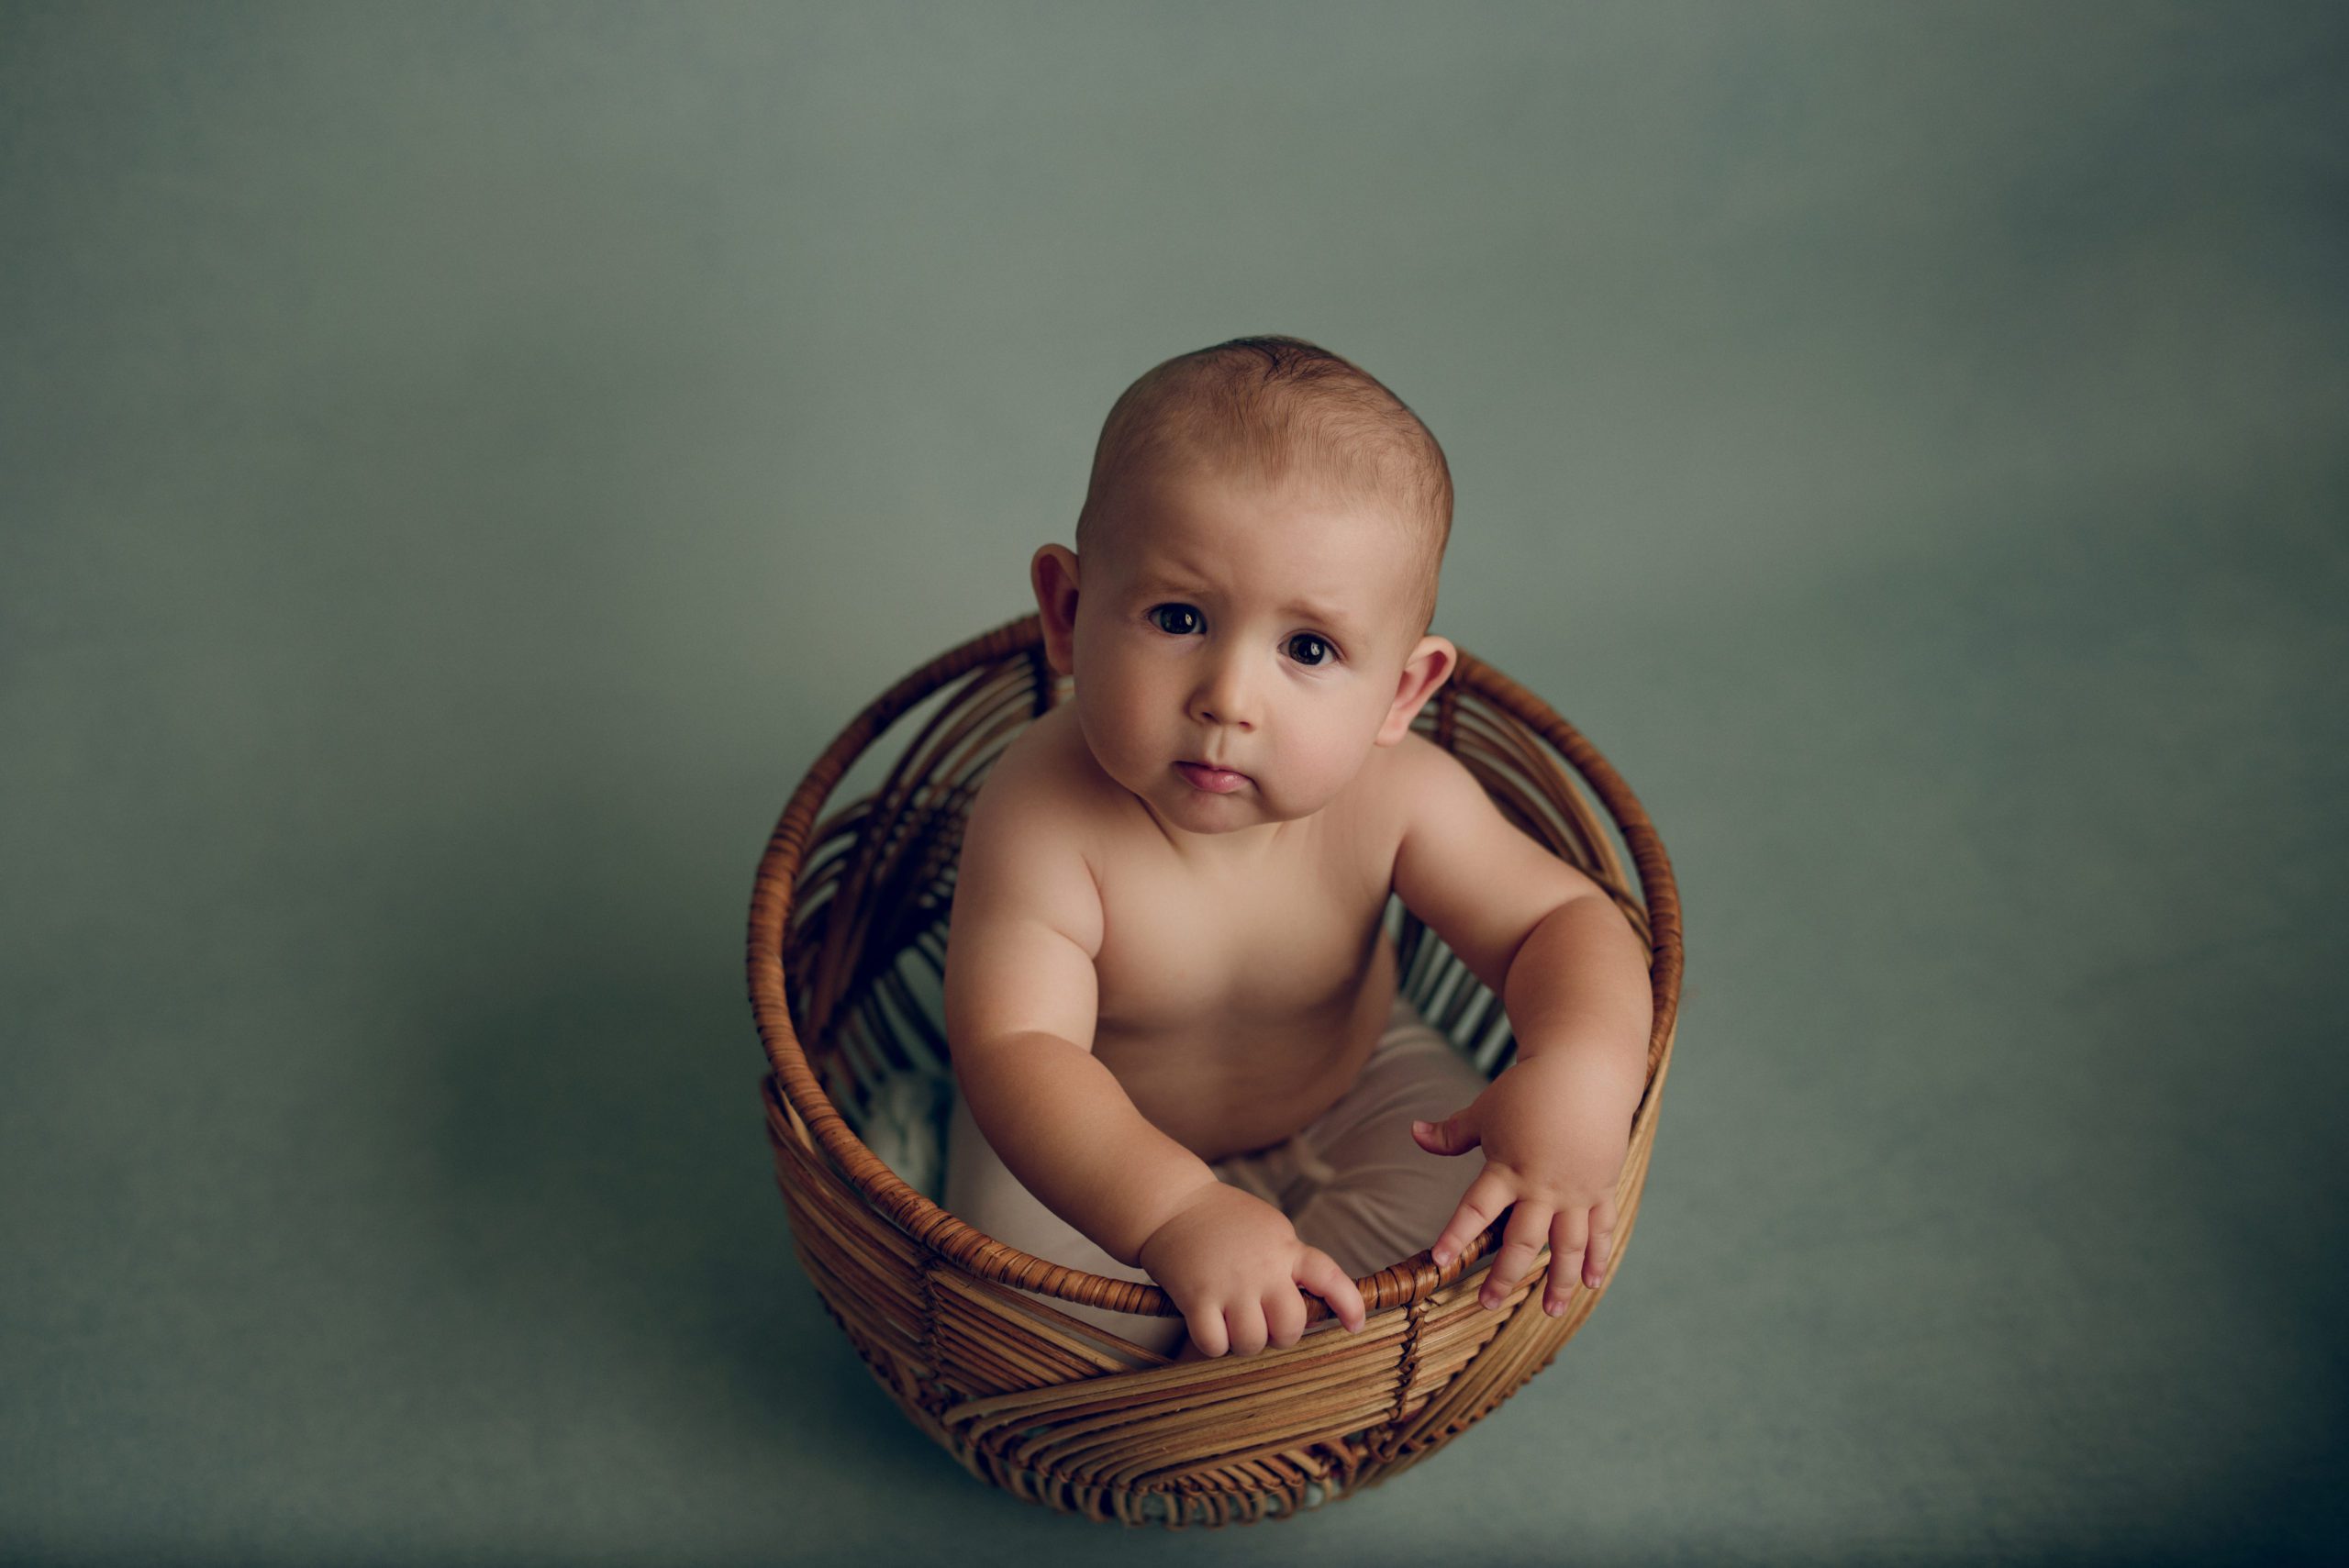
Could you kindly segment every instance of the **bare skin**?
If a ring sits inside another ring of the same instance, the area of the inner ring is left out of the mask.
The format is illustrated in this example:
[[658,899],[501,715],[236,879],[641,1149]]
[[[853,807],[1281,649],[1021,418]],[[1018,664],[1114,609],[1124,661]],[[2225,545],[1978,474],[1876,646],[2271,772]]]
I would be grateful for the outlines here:
[[[1326,1253],[1301,1241],[1281,1210],[1216,1179],[1208,1162],[1278,1144],[1308,1125],[1352,1085],[1380,1036],[1396,991],[1395,954],[1378,929],[1388,894],[1397,892],[1508,1006],[1521,1062],[1419,1142],[1437,1154],[1485,1147],[1487,1167],[1435,1246],[1455,1248],[1514,1203],[1517,1217],[1493,1280],[1504,1291],[1553,1251],[1553,1309],[1589,1258],[1594,1283],[1613,1220],[1610,1197],[1644,1061],[1644,955],[1593,884],[1509,827],[1459,763],[1408,728],[1457,662],[1451,643],[1409,632],[1410,559],[1375,517],[1323,494],[1253,490],[1210,473],[1167,477],[1141,503],[1130,542],[1078,576],[1074,553],[1048,544],[1030,563],[1052,666],[1075,677],[1074,699],[1036,719],[993,765],[967,828],[948,949],[947,1021],[965,1101],[988,1142],[1029,1190],[1112,1255],[1153,1277],[1185,1315],[1192,1355],[1251,1354],[1302,1337],[1309,1291],[1353,1331],[1364,1322],[1360,1290]],[[1241,774],[1236,785],[1185,768],[1203,761]]]
[[1399,827],[1378,752],[1341,799],[1313,817],[1292,823],[1246,864],[1189,863],[1168,845],[1141,804],[1098,769],[1068,706],[1040,717],[1021,740],[1096,806],[1085,821],[1086,857],[1100,887],[1102,943],[1094,959],[1099,997],[1093,1049],[1150,1122],[1208,1162],[1280,1143],[1308,1125],[1345,1093],[1377,1041],[1395,995],[1396,954],[1379,926]]

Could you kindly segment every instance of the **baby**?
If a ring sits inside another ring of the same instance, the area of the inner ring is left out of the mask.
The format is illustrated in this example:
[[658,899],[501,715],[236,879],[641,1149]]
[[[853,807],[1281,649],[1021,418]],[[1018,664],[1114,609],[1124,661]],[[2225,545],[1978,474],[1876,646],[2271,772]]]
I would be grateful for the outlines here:
[[[1352,1332],[1365,1321],[1355,1281],[1431,1247],[1439,1267],[1514,1205],[1480,1299],[1493,1308],[1550,1253],[1545,1309],[1603,1278],[1617,1218],[1612,1195],[1644,1082],[1651,1010],[1647,949],[1598,886],[1510,825],[1459,761],[1408,727],[1457,663],[1453,643],[1428,634],[1452,516],[1449,466],[1430,431],[1387,388],[1346,360],[1293,338],[1241,339],[1167,361],[1134,382],[1108,412],[1071,550],[1047,543],[1030,562],[1049,664],[1074,678],[1074,698],[1037,718],[994,762],[967,820],[951,917],[944,1002],[959,1094],[948,1133],[945,1208],[996,1240],[1056,1263],[1163,1287],[1181,1319],[1052,1304],[1163,1355],[1188,1330],[1182,1359],[1291,1346],[1306,1332],[1309,1291]],[[1518,1044],[1515,1062],[1489,1083],[1398,995],[1397,960],[1382,919],[1393,892],[1501,998]]]

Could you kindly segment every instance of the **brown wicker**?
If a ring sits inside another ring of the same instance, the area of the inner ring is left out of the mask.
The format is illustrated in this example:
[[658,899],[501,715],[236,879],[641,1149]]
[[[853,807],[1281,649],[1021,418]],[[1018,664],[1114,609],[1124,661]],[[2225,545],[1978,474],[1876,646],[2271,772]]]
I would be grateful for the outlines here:
[[[1506,1216],[1440,1273],[1423,1251],[1358,1282],[1370,1317],[1364,1331],[1310,1333],[1290,1348],[1177,1363],[1055,1310],[1046,1298],[1142,1314],[1175,1313],[1156,1286],[1085,1273],[1019,1251],[966,1225],[906,1184],[858,1139],[878,1087],[896,1073],[947,1070],[939,990],[961,828],[987,766],[1023,725],[1069,694],[1046,663],[1033,613],[963,644],[907,675],[861,712],[818,760],[789,801],[759,864],[747,953],[751,1003],[773,1071],[763,1079],[770,1141],[796,1253],[828,1310],[906,1413],[981,1479],[1061,1510],[1133,1524],[1217,1525],[1285,1515],[1382,1480],[1419,1461],[1486,1414],[1553,1360],[1590,1313],[1598,1294],[1579,1286],[1558,1318],[1540,1310],[1541,1267],[1491,1311],[1476,1294]],[[1466,653],[1414,724],[1472,769],[1509,820],[1599,882],[1651,946],[1654,1010],[1647,1080],[1617,1195],[1620,1217],[1608,1283],[1618,1277],[1636,1218],[1675,1029],[1683,957],[1676,892],[1664,847],[1632,794],[1591,744],[1526,690]],[[1389,901],[1405,995],[1489,1076],[1508,1064],[1512,1045],[1498,1000],[1397,899]],[[817,818],[858,760],[889,763],[876,788]],[[1609,812],[1640,876],[1636,889],[1569,767]],[[903,746],[874,747],[900,718],[938,699]]]

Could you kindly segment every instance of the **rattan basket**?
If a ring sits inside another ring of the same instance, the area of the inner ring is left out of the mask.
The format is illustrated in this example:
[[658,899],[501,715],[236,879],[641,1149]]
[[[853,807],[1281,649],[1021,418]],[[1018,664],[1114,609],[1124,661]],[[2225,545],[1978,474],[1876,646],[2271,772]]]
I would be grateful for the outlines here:
[[[820,756],[789,800],[758,867],[747,957],[752,1008],[773,1071],[763,1079],[770,1144],[797,1256],[829,1313],[906,1414],[983,1480],[1061,1510],[1131,1524],[1217,1525],[1285,1515],[1393,1476],[1481,1418],[1553,1360],[1602,1295],[1579,1286],[1558,1318],[1539,1309],[1545,1261],[1493,1311],[1475,1296],[1506,1215],[1440,1273],[1424,1251],[1358,1282],[1370,1317],[1362,1333],[1309,1333],[1290,1348],[1179,1364],[1055,1310],[1053,1300],[1160,1316],[1175,1310],[1157,1287],[1081,1272],[1014,1250],[963,1223],[899,1179],[859,1138],[883,1088],[901,1074],[948,1072],[941,1005],[946,932],[962,828],[987,766],[1025,724],[1069,695],[1045,662],[1038,617],[1031,614],[973,639],[911,673],[863,709]],[[1635,798],[1594,747],[1530,693],[1465,652],[1414,726],[1468,766],[1509,820],[1601,884],[1650,945],[1654,1008],[1648,1073],[1618,1193],[1620,1223],[1608,1284],[1619,1277],[1638,1210],[1673,1040],[1682,965],[1678,902],[1665,851]],[[1398,900],[1388,902],[1404,995],[1489,1077],[1511,1059],[1507,1019],[1497,999]],[[823,812],[851,770],[882,770],[876,786]],[[1605,808],[1638,871],[1636,885],[1577,779]]]

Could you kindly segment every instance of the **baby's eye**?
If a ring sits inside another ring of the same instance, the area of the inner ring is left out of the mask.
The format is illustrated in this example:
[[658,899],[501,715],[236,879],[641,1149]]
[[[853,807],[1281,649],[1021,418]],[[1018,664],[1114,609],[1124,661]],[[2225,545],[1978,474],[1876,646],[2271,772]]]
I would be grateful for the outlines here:
[[[1160,629],[1177,636],[1187,636],[1204,623],[1194,607],[1185,604],[1170,603],[1152,606],[1146,614],[1146,617]],[[1170,611],[1182,625],[1169,625],[1162,617]]]
[[1327,640],[1314,634],[1298,633],[1289,640],[1293,651],[1302,645],[1318,651],[1316,656],[1308,658],[1300,656],[1299,662],[1310,667],[1320,667],[1336,660],[1336,651]]

